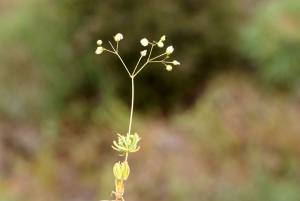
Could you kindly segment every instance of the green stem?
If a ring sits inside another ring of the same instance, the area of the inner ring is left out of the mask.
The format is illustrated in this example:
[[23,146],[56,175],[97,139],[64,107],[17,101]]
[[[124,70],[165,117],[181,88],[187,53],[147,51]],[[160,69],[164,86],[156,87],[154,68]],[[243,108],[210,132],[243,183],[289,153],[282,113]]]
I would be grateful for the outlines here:
[[[131,76],[132,84],[132,95],[131,108],[130,119],[128,133],[127,135],[130,135],[132,122],[133,111],[134,99],[134,76]],[[126,152],[125,160],[123,161],[127,162],[128,156],[128,152]]]
[[130,120],[129,124],[128,135],[130,135],[132,122],[133,111],[134,99],[134,77],[133,76],[131,77],[132,83],[132,96],[131,107]]

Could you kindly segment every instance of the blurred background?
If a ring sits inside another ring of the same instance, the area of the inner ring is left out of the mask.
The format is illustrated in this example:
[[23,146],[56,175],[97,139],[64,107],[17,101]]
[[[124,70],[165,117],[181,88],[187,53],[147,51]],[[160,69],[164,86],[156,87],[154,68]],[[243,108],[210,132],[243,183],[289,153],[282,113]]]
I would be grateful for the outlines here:
[[[154,0],[150,1],[130,0],[125,1],[67,0],[1,0],[0,5],[0,201],[87,201],[109,199],[114,186],[113,165],[122,159],[111,147],[112,141],[117,139],[117,133],[126,134],[129,122],[131,91],[130,79],[117,57],[106,52],[100,55],[95,54],[97,40],[101,39],[105,48],[110,48],[108,41],[117,33],[122,33],[124,37],[120,44],[120,54],[131,71],[138,60],[140,51],[146,49],[138,42],[142,39],[159,40],[162,35],[166,35],[165,47],[173,45],[175,49],[169,60],[178,60],[182,64],[169,73],[162,64],[149,64],[135,79],[136,96],[132,130],[142,136],[140,152],[129,155],[131,174],[125,185],[125,200],[130,201],[147,200],[165,201],[169,200],[234,201],[299,201],[300,191],[300,0],[294,0]],[[166,49],[156,49],[152,55],[160,54]]]

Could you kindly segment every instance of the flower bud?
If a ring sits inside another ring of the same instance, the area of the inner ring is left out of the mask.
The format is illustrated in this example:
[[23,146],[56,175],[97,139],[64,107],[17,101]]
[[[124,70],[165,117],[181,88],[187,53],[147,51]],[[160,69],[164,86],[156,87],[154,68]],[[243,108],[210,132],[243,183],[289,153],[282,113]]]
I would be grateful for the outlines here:
[[130,170],[129,166],[127,162],[123,162],[121,163],[119,162],[115,164],[113,168],[113,172],[115,177],[117,178],[115,179],[122,180],[127,180],[128,176],[129,176]]
[[97,54],[101,54],[104,50],[104,48],[102,47],[98,47],[95,52]]
[[163,42],[159,41],[157,44],[158,47],[161,48],[164,46]]
[[145,38],[144,38],[140,41],[143,46],[147,46],[149,43],[147,39]]
[[121,33],[117,33],[119,34],[116,34],[116,36],[114,36],[115,41],[118,42],[123,39],[123,35]]
[[171,65],[167,65],[166,68],[166,70],[171,71],[172,71],[172,66]]
[[141,54],[141,56],[146,56],[147,52],[147,50],[142,51],[140,52]]
[[166,50],[166,54],[169,55],[170,55],[174,50],[173,46],[169,46]]
[[113,171],[114,175],[116,178],[117,179],[121,180],[122,178],[122,173],[121,166],[120,162],[119,162],[115,164],[113,168]]
[[128,177],[130,172],[130,168],[128,164],[128,162],[124,162],[122,163],[123,175],[123,179],[126,180],[127,180]]
[[171,63],[174,65],[179,65],[181,64],[177,61],[175,60]]
[[102,40],[98,40],[97,43],[97,45],[101,46],[102,44]]
[[161,41],[165,41],[166,37],[167,36],[163,35],[160,40]]

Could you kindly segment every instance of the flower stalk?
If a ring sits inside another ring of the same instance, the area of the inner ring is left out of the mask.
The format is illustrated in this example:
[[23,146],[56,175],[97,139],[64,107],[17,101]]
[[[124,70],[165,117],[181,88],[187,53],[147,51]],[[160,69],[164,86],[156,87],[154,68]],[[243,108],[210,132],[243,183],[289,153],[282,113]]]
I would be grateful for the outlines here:
[[[134,78],[147,64],[152,63],[162,63],[166,68],[166,70],[171,71],[173,67],[169,64],[177,65],[181,64],[175,60],[173,61],[165,61],[174,50],[173,46],[169,46],[164,53],[157,56],[151,58],[152,51],[155,46],[162,48],[167,37],[162,36],[158,42],[154,41],[151,44],[145,37],[140,41],[142,46],[146,47],[149,43],[151,46],[147,61],[143,65],[139,67],[141,59],[147,55],[147,50],[141,51],[140,53],[141,55],[132,73],[131,74],[129,70],[122,59],[119,53],[119,42],[123,39],[123,35],[120,32],[113,37],[116,43],[116,49],[109,40],[109,43],[112,48],[112,50],[107,49],[102,46],[103,42],[100,40],[96,41],[98,46],[95,53],[100,54],[106,51],[113,54],[117,55],[128,74],[131,79],[132,87],[131,106],[129,123],[127,135],[118,134],[118,141],[113,141],[113,145],[112,148],[117,151],[121,152],[120,156],[125,156],[124,161],[116,163],[113,168],[113,172],[115,177],[115,191],[111,191],[116,197],[115,201],[121,200],[124,201],[123,195],[124,193],[124,181],[129,177],[130,169],[128,162],[128,157],[129,153],[137,152],[141,148],[138,145],[138,143],[141,139],[137,133],[131,134],[132,123],[134,102]],[[163,60],[159,61],[153,60],[166,55],[166,56]]]

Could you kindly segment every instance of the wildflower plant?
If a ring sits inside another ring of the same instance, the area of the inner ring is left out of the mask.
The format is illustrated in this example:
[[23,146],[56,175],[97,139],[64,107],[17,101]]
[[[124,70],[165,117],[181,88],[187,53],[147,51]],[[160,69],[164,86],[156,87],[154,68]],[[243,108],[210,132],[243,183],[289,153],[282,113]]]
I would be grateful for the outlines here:
[[[116,43],[115,48],[109,40],[109,43],[112,49],[112,50],[107,49],[102,46],[102,41],[98,39],[97,44],[98,46],[95,52],[96,54],[100,54],[106,51],[116,55],[120,60],[122,64],[125,68],[128,74],[131,79],[132,85],[132,91],[131,110],[130,115],[129,126],[127,134],[125,135],[118,134],[118,141],[113,141],[112,148],[117,151],[120,152],[120,156],[125,156],[124,161],[116,163],[113,168],[113,172],[115,177],[115,191],[111,192],[116,196],[115,201],[121,200],[124,201],[123,195],[124,193],[124,182],[128,177],[130,172],[130,168],[128,162],[128,154],[131,153],[136,152],[141,148],[138,145],[138,143],[141,139],[137,133],[131,135],[132,118],[133,114],[134,96],[134,79],[148,63],[162,63],[166,68],[166,70],[171,71],[173,67],[172,66],[180,65],[179,61],[165,61],[174,50],[173,46],[167,47],[165,52],[155,57],[151,58],[152,51],[155,46],[162,48],[164,47],[165,36],[162,36],[158,42],[154,41],[150,42],[145,38],[140,41],[143,47],[150,45],[151,47],[146,61],[143,65],[139,66],[142,58],[147,56],[147,50],[141,51],[139,59],[133,71],[131,73],[122,59],[119,53],[119,42],[123,39],[123,35],[120,32],[113,37]],[[158,59],[163,57],[163,59],[158,61]]]

